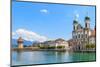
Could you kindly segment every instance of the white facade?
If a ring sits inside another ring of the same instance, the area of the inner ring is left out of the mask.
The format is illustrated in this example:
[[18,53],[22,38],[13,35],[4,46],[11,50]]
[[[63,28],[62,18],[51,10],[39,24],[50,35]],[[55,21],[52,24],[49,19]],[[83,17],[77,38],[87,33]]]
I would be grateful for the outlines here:
[[63,40],[57,40],[59,39],[52,41],[47,41],[43,43],[41,43],[41,46],[46,46],[44,47],[48,46],[46,47],[51,47],[64,46],[66,49],[69,48],[69,45],[67,41]]
[[89,43],[89,37],[91,34],[90,23],[90,19],[87,15],[84,20],[85,20],[85,26],[84,27],[80,25],[82,24],[78,23],[78,21],[76,20],[73,21],[73,25],[72,38],[74,42],[73,44],[75,49],[82,50],[80,49],[84,49],[85,45]]

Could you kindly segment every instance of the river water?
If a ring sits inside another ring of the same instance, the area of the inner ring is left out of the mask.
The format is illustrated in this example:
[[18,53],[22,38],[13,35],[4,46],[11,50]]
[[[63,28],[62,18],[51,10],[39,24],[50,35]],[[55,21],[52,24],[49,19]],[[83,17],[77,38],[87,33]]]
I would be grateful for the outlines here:
[[73,62],[86,61],[95,61],[96,59],[95,53],[93,52],[64,52],[50,51],[12,51],[12,65],[25,65],[29,64],[27,65],[32,64],[47,64],[51,63],[49,64],[54,63],[60,63],[67,62],[65,63],[69,62]]

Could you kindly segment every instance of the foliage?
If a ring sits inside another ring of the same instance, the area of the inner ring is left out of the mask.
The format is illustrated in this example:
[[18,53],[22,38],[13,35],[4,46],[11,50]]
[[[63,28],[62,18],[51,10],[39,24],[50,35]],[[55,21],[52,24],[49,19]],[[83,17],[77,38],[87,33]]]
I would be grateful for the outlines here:
[[66,47],[64,46],[57,46],[58,49],[62,49]]
[[91,48],[95,48],[95,44],[88,44],[87,43],[86,48],[90,49]]
[[37,46],[41,49],[57,49],[55,48],[60,49],[62,49],[66,47],[64,46],[56,46],[58,47],[54,46]]
[[49,46],[49,47],[46,48],[48,49],[55,49],[57,47],[53,46]]

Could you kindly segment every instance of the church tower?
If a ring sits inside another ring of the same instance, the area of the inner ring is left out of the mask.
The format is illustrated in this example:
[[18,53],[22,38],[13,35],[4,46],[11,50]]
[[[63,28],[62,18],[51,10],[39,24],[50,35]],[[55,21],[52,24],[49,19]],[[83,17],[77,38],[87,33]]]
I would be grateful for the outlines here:
[[85,19],[85,27],[86,29],[90,29],[90,17],[86,16]]
[[79,21],[75,20],[73,22],[73,30],[76,31],[78,26],[78,22]]
[[73,21],[73,31],[76,31],[78,27],[78,23],[77,16],[75,14],[75,19]]
[[88,16],[86,16],[84,20],[85,24],[84,35],[84,48],[85,50],[85,45],[89,44],[89,40],[90,30],[90,17]]
[[17,39],[18,47],[19,48],[23,48],[23,40],[20,36],[18,40]]

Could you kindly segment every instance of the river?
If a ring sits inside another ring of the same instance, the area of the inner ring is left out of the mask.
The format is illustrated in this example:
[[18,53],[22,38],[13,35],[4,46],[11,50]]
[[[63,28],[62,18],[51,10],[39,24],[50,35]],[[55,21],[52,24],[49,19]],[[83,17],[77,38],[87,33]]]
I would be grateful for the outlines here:
[[68,51],[64,52],[50,51],[12,51],[12,65],[21,65],[34,64],[32,65],[37,64],[47,64],[51,63],[49,64],[54,63],[60,63],[67,62],[65,63],[69,62],[73,62],[86,61],[95,61],[96,59],[95,52],[66,52]]

